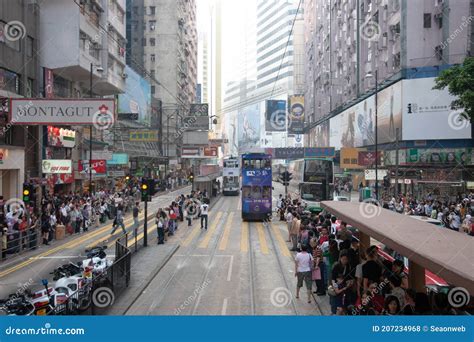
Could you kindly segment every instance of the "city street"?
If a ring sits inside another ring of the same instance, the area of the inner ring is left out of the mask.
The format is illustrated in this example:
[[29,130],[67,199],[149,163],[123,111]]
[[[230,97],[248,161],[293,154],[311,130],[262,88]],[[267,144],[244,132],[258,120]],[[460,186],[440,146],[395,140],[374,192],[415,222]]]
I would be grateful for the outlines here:
[[[210,213],[208,231],[200,229],[198,222],[194,222],[193,227],[189,228],[182,224],[178,236],[180,243],[180,248],[167,264],[157,275],[126,313],[128,315],[316,315],[327,314],[328,299],[317,298],[318,303],[307,304],[304,295],[299,299],[295,299],[296,280],[294,270],[293,253],[288,249],[286,224],[277,220],[268,223],[254,222],[242,222],[239,197],[222,197]],[[275,190],[274,194],[284,193],[283,185],[274,182]]]

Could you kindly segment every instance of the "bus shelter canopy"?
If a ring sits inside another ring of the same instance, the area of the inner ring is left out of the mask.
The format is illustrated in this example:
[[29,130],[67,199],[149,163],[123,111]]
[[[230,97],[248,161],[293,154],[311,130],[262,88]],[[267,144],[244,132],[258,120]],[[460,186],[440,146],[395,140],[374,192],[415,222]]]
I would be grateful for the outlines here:
[[404,256],[415,263],[441,277],[449,284],[467,289],[472,296],[474,292],[474,239],[468,235],[445,228],[440,227],[379,207],[369,203],[360,203],[329,201],[324,201],[321,206],[332,214],[356,228],[363,233],[375,239]]

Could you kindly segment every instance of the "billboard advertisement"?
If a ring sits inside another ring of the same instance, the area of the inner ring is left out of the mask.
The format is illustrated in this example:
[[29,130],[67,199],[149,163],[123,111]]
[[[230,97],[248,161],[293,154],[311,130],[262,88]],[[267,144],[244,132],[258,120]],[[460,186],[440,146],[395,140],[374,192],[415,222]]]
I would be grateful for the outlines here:
[[288,108],[289,114],[288,130],[290,134],[303,134],[304,128],[305,114],[305,110],[304,95],[294,95],[289,97],[288,104],[289,104]]
[[159,142],[158,138],[159,134],[158,130],[134,130],[129,132],[129,141],[132,142]]
[[[107,172],[107,161],[105,160],[92,160],[92,173],[95,174],[106,174]],[[89,173],[89,160],[79,160],[78,165],[78,171],[82,173]]]
[[118,114],[138,114],[138,121],[146,123],[150,123],[151,115],[151,88],[150,83],[128,66],[125,67],[125,72],[128,76],[125,83],[125,92],[118,95]]
[[407,149],[406,164],[411,165],[415,164],[430,165],[472,165],[472,149],[459,148],[461,149]]
[[238,115],[238,142],[239,150],[243,150],[259,146],[260,136],[260,104],[259,103],[250,105],[239,110]]
[[110,127],[115,121],[115,99],[42,99],[12,98],[10,104],[9,119],[12,124],[17,125],[55,125],[59,124],[76,125],[97,125]]
[[53,147],[61,147],[72,148],[76,145],[75,139],[76,135],[76,131],[57,127],[53,126],[47,126],[47,132],[48,146]]
[[363,149],[355,148],[341,148],[340,155],[340,167],[343,169],[363,169],[364,167],[359,165],[359,152],[365,151]]
[[329,123],[329,119],[321,124],[312,129],[310,135],[310,139],[315,142],[314,143],[315,146],[320,147],[330,146],[329,136],[330,134]]
[[47,174],[72,174],[73,171],[72,166],[72,161],[70,160],[54,160],[50,159],[48,160],[43,160],[42,163],[42,173]]
[[451,96],[447,89],[443,90],[433,90],[435,83],[435,78],[424,78],[420,79],[403,80],[403,129],[402,134],[403,140],[429,140],[452,139],[471,139],[471,125],[465,121],[459,121],[459,113],[451,110],[451,102],[457,98]]
[[[330,119],[329,131],[330,141],[329,145],[334,146],[338,149],[345,147],[361,147],[375,145],[375,95],[372,96],[351,107],[334,117]],[[379,144],[394,142],[396,139],[396,130],[401,128],[402,122],[401,106],[402,90],[402,84],[399,82],[378,93],[378,140]]]
[[265,103],[266,108],[265,113],[265,130],[268,132],[281,132],[286,131],[287,127],[286,119],[287,117],[286,104],[286,100],[266,100]]

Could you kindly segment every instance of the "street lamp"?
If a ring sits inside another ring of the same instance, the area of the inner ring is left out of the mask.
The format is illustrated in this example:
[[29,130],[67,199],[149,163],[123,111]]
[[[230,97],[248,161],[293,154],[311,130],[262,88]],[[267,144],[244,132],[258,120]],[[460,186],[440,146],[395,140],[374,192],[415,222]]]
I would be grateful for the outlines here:
[[370,71],[366,76],[366,78],[371,78],[375,76],[375,194],[377,202],[379,200],[378,185],[378,130],[378,70],[375,70],[375,75],[373,75]]
[[[90,141],[89,148],[90,148],[89,155],[89,193],[91,197],[92,195],[92,143],[93,135],[92,133],[93,129],[93,125],[91,125],[89,134],[90,133],[89,137]],[[90,97],[91,99],[93,96],[93,80],[94,64],[90,62],[90,85],[89,89]],[[101,73],[105,70],[100,66],[95,66],[97,72]]]

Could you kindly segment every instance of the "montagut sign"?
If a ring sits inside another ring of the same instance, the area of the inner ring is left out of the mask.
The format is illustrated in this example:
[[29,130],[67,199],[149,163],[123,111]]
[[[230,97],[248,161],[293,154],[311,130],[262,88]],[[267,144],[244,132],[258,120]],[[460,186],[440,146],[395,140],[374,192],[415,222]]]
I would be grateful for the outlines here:
[[73,172],[72,165],[72,161],[70,160],[43,160],[42,163],[42,173],[47,174],[70,174]]
[[11,98],[10,102],[9,119],[12,124],[17,125],[56,125],[60,124],[75,125],[94,125],[103,120],[104,115],[107,115],[107,119],[112,125],[115,121],[115,101],[112,99],[41,99]]

